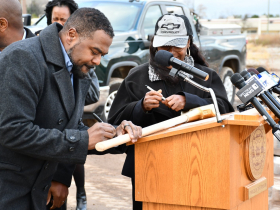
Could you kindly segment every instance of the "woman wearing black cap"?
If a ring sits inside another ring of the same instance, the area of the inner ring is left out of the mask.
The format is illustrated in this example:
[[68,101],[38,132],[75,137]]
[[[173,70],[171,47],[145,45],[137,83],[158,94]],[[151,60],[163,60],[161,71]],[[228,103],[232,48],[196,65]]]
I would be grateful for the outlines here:
[[[199,89],[177,78],[169,77],[170,67],[161,66],[154,61],[155,55],[158,50],[165,50],[171,52],[173,56],[209,74],[209,79],[204,81],[194,78],[194,81],[206,87],[213,89],[217,98],[219,109],[222,114],[234,111],[230,103],[228,102],[226,92],[221,80],[215,71],[209,68],[207,63],[196,46],[193,42],[192,29],[189,21],[186,16],[168,14],[159,18],[155,27],[155,35],[151,42],[150,51],[150,59],[149,63],[141,65],[132,69],[121,85],[110,111],[109,115],[108,122],[114,124],[120,123],[123,120],[130,120],[135,124],[144,127],[179,116],[181,111],[187,111],[193,108],[205,105],[212,104],[212,100],[210,94]],[[122,174],[132,178],[133,192],[133,210],[142,209],[142,202],[135,201],[135,195],[134,188],[135,184],[134,163],[134,146],[128,146],[126,149],[127,157],[124,164]],[[163,90],[161,91],[153,91],[147,92],[146,84],[155,90]],[[167,99],[162,101],[162,95]]]

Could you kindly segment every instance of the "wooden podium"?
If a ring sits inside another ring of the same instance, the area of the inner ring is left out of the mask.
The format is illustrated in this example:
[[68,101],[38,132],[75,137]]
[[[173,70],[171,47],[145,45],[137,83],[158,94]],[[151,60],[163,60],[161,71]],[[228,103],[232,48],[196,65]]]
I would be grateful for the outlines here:
[[[135,190],[136,200],[143,202],[143,210],[219,210],[223,209],[238,210],[268,210],[268,188],[272,186],[274,182],[273,167],[273,137],[270,127],[256,111],[257,110],[253,109],[245,112],[225,115],[222,117],[228,117],[220,124],[216,123],[216,118],[212,118],[195,122],[183,124],[143,138],[139,139],[135,146],[135,174],[136,186]],[[249,143],[252,138],[255,142],[253,146]],[[256,178],[251,175],[255,173],[259,173]],[[264,132],[262,137],[261,128]]]

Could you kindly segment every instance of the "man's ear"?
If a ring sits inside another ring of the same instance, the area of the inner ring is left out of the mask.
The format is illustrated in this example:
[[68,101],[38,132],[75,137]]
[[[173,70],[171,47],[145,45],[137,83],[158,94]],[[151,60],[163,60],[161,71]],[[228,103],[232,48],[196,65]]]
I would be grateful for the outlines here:
[[79,37],[77,32],[75,28],[70,28],[67,33],[67,37],[66,40],[67,44],[72,45],[72,43],[76,42],[77,41]]
[[7,19],[6,19],[2,17],[0,19],[0,32],[4,32],[8,27],[8,23]]

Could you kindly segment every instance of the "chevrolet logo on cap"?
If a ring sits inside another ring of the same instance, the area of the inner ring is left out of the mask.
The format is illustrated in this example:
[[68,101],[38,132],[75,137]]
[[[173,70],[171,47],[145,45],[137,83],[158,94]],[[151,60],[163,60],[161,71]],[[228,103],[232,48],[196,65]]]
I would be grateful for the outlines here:
[[168,30],[178,29],[180,26],[180,24],[168,23],[169,24],[164,24],[160,27],[162,28],[166,28]]

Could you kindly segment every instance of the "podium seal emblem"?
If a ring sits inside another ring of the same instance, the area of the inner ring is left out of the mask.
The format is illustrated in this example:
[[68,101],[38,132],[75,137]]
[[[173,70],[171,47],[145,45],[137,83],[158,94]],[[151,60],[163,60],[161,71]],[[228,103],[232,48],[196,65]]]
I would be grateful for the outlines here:
[[251,134],[249,138],[247,138],[246,143],[246,147],[245,158],[247,173],[250,180],[254,181],[260,178],[262,174],[264,167],[266,159],[266,135],[265,131],[264,126],[260,126],[254,130]]

